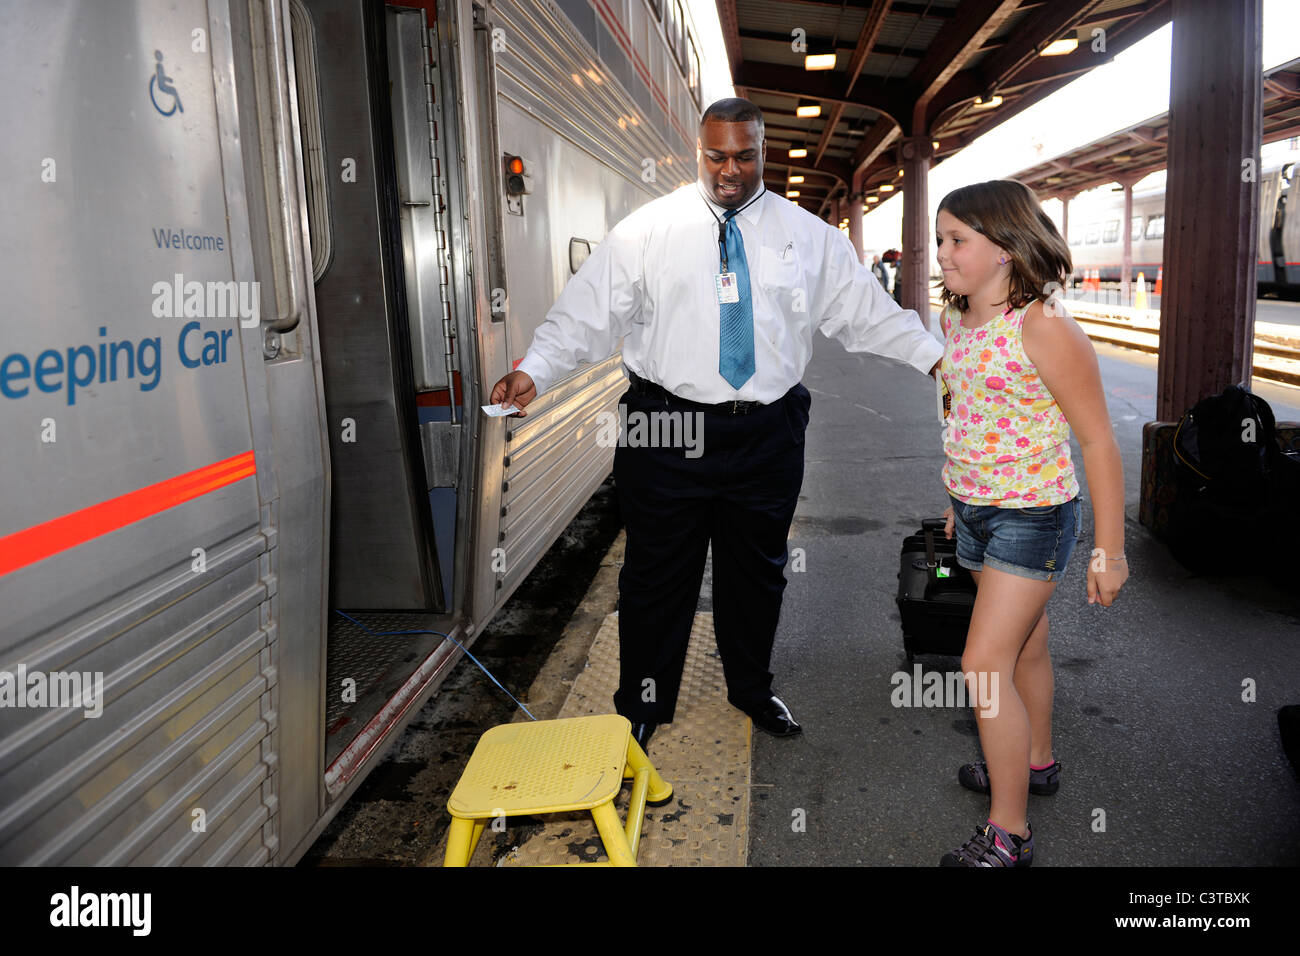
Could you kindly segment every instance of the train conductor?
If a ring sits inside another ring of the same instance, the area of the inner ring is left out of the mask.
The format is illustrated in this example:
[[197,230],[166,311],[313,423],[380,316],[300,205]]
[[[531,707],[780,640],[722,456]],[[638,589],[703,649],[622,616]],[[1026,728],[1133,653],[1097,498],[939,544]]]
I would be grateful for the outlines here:
[[644,748],[658,724],[672,722],[709,545],[712,544],[714,624],[730,702],[775,736],[797,735],[801,729],[773,689],[769,664],[786,581],[787,538],[804,475],[804,435],[812,399],[801,381],[817,328],[852,351],[871,351],[933,374],[944,350],[912,311],[899,309],[839,230],[762,186],[766,146],[761,110],[747,99],[715,101],[704,113],[699,129],[698,181],[644,205],[618,223],[566,285],[516,369],[495,384],[490,399],[521,409],[582,363],[612,355],[620,338],[630,384],[624,398],[628,422],[660,412],[696,415],[702,429],[694,449],[619,442],[613,471],[626,528],[626,559],[619,578],[620,686],[613,701]]

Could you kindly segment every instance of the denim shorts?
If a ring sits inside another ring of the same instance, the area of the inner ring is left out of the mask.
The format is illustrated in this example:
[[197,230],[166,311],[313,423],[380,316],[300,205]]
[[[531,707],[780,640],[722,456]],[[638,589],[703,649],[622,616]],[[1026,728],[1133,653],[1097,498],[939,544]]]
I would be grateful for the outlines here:
[[1082,500],[1078,496],[1062,504],[1023,508],[1007,508],[967,504],[950,495],[953,512],[958,564],[971,570],[980,571],[986,566],[1023,577],[1047,581],[1057,580],[1063,573],[1082,529]]

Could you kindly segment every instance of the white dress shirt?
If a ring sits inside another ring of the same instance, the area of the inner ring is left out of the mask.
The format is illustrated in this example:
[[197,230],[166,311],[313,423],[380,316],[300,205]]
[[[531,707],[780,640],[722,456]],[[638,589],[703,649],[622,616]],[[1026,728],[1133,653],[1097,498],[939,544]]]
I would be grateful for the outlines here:
[[814,328],[839,341],[850,351],[868,351],[909,364],[926,374],[943,356],[943,345],[926,330],[915,311],[901,309],[854,253],[849,239],[837,228],[768,190],[735,217],[742,235],[750,277],[756,373],[736,390],[719,373],[720,329],[715,277],[720,271],[719,222],[726,210],[710,202],[696,182],[638,208],[614,227],[564,288],[517,368],[532,377],[540,396],[580,364],[602,360],[612,354],[623,337],[623,363],[640,376],[688,400],[709,404],[735,400],[774,402],[800,381],[811,354]]

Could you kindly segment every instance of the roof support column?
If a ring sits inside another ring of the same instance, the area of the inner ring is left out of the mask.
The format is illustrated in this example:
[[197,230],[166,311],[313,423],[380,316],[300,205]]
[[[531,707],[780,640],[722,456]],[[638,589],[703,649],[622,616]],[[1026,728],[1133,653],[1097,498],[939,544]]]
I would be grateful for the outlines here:
[[1156,416],[1162,421],[1176,421],[1196,400],[1251,378],[1255,311],[1258,198],[1257,176],[1261,133],[1261,0],[1173,0],[1173,22],[1166,220],[1163,261],[1171,267],[1163,288]]
[[864,262],[863,247],[863,220],[862,205],[863,199],[862,194],[858,192],[848,198],[845,213],[849,219],[849,235],[855,252],[860,263]]
[[924,325],[930,328],[929,279],[929,230],[928,175],[934,150],[929,136],[913,136],[903,140],[900,146],[904,172],[903,183],[902,259],[899,279],[901,306],[917,311]]
[[1132,262],[1132,241],[1131,237],[1132,203],[1132,181],[1123,181],[1124,211],[1121,226],[1123,243],[1122,250],[1121,277],[1121,305],[1132,305],[1131,292]]

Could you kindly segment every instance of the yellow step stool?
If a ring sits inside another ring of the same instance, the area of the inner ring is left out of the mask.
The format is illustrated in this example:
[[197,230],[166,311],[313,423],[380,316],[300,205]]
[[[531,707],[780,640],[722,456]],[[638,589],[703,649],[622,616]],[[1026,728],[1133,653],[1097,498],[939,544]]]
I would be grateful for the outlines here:
[[[671,798],[672,786],[664,781],[631,735],[631,722],[618,714],[499,725],[483,733],[447,805],[452,818],[444,865],[467,867],[488,820],[499,817],[591,810],[609,859],[604,865],[635,866],[642,820],[647,800],[658,803]],[[621,826],[614,804],[626,770],[634,780],[625,829]]]

